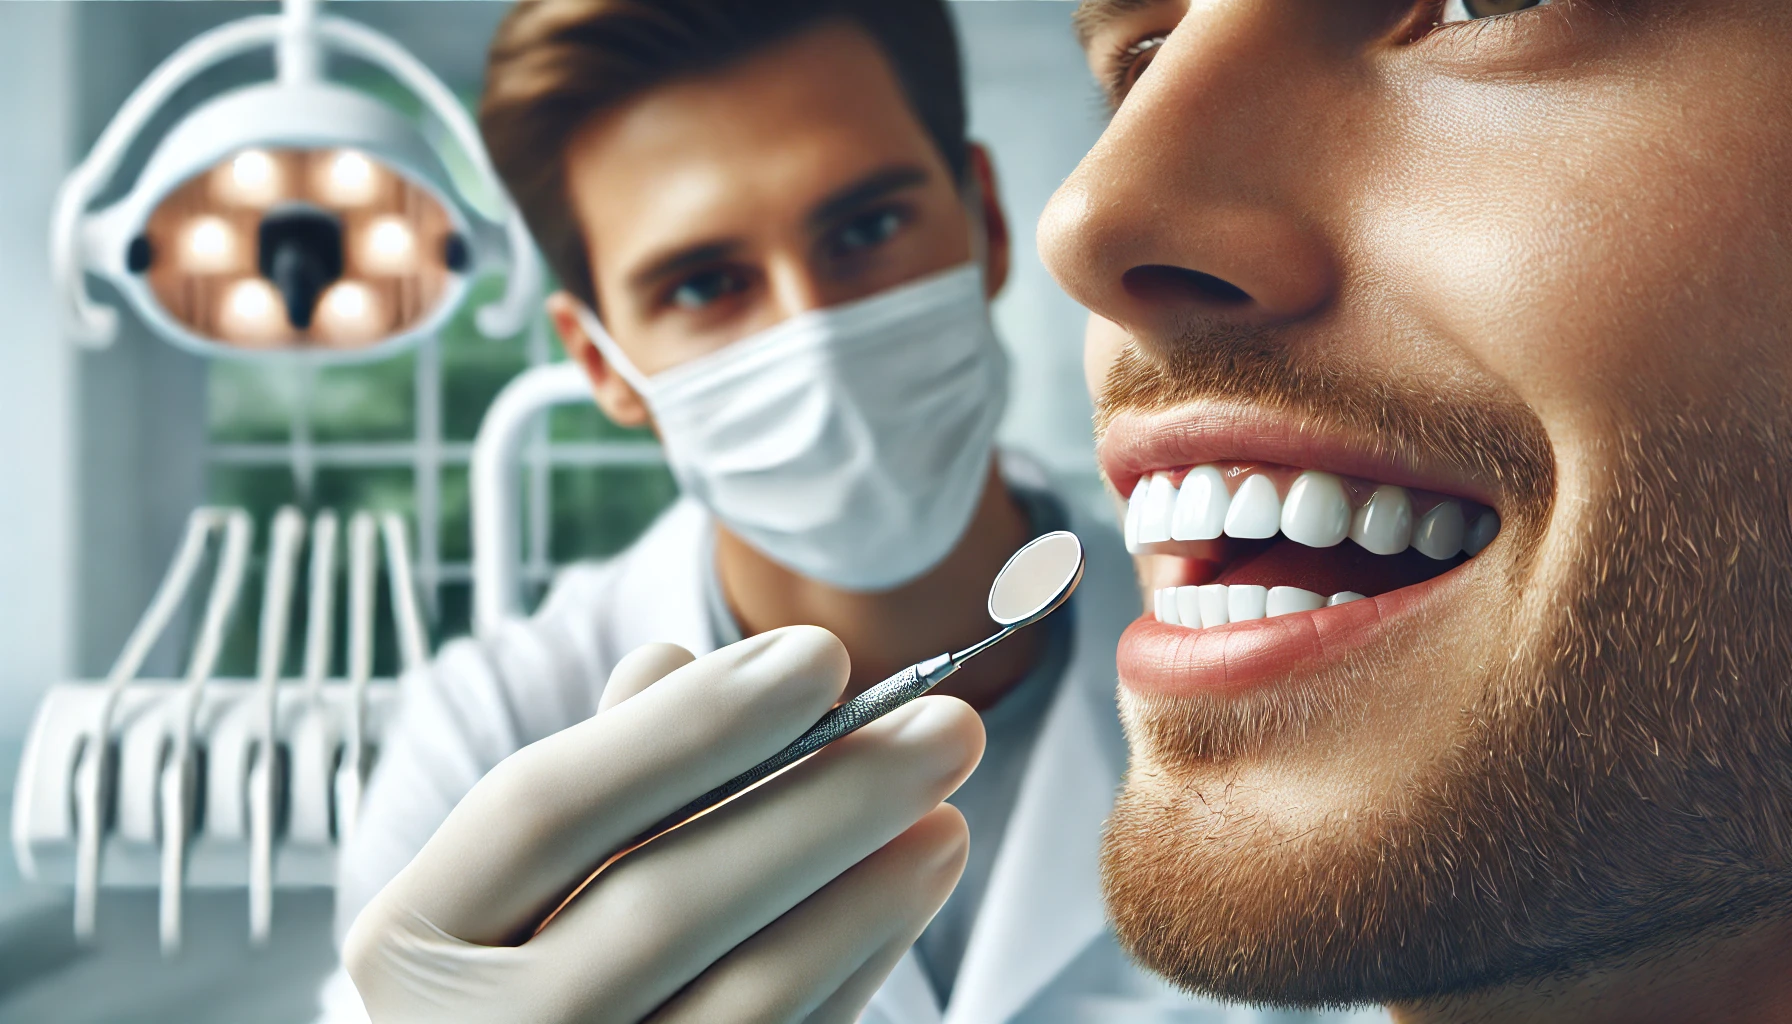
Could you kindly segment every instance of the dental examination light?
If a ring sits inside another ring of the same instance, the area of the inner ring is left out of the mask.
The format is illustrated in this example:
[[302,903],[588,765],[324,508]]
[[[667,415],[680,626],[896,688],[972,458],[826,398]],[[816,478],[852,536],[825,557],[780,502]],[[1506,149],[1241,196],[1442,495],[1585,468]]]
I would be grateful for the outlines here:
[[[478,313],[477,326],[488,338],[513,335],[524,327],[540,294],[541,274],[527,228],[506,198],[497,220],[482,215],[451,177],[441,155],[412,120],[370,95],[327,80],[324,67],[331,53],[356,58],[389,73],[444,127],[488,196],[504,197],[471,119],[449,89],[397,42],[356,22],[317,14],[317,0],[286,0],[281,13],[236,20],[195,38],[160,65],[131,95],[56,197],[51,240],[53,272],[68,331],[84,345],[104,348],[117,334],[117,310],[92,299],[85,278],[89,273],[112,284],[157,335],[204,355],[284,354],[338,361],[378,357],[433,333],[460,305],[470,280],[507,271],[507,292]],[[274,52],[275,80],[233,89],[204,102],[163,135],[127,193],[108,207],[91,209],[155,113],[196,76],[228,60],[268,48]]]

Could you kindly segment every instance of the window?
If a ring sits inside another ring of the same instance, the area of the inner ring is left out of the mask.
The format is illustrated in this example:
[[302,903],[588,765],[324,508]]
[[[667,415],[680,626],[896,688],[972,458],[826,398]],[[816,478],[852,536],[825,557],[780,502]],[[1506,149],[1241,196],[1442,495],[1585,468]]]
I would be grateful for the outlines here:
[[[473,441],[486,407],[507,382],[526,368],[564,357],[544,317],[518,338],[489,341],[473,327],[473,311],[501,294],[501,282],[487,279],[437,338],[387,361],[317,369],[238,361],[212,362],[208,382],[208,501],[248,508],[256,520],[260,550],[274,511],[289,502],[307,511],[400,510],[412,525],[420,594],[437,642],[468,632],[471,612],[471,533],[468,470]],[[615,428],[593,405],[561,408],[543,420],[524,453],[521,501],[524,575],[536,600],[559,564],[616,553],[631,543],[677,493],[652,434]],[[235,621],[222,672],[228,675],[252,674],[259,578],[252,577]],[[382,624],[375,671],[389,674],[398,663],[390,632]]]

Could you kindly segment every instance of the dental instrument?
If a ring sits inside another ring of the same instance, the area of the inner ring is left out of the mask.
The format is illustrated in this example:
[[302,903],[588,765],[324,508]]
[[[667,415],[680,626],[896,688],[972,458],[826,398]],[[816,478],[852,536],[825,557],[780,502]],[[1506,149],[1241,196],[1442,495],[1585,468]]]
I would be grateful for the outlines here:
[[962,651],[942,655],[911,665],[828,712],[808,731],[774,755],[701,796],[643,833],[630,847],[645,843],[716,807],[793,764],[921,696],[958,671],[969,660],[1052,613],[1066,601],[1082,580],[1086,562],[1083,546],[1074,533],[1059,531],[1042,535],[1016,551],[995,578],[988,597],[988,615],[1002,628],[990,637]]

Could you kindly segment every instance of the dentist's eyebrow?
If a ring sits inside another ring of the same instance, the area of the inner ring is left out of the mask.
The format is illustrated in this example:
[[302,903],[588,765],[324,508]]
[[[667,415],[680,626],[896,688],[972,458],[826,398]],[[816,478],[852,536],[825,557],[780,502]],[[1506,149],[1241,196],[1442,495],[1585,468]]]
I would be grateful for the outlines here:
[[665,279],[726,259],[742,248],[742,242],[730,240],[703,244],[673,252],[655,259],[646,266],[629,275],[630,286],[637,289],[646,289]]
[[879,170],[858,181],[838,190],[817,204],[806,219],[811,230],[820,231],[869,204],[894,193],[926,184],[930,172],[918,165],[899,165]]
[[1111,23],[1134,12],[1156,6],[1167,0],[1082,0],[1071,18],[1078,44],[1086,50],[1097,35]]

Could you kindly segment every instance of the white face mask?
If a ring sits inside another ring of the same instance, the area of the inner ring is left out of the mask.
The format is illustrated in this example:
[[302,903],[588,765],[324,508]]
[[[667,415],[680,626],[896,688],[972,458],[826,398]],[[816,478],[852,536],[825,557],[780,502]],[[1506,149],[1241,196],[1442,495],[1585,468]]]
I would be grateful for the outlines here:
[[607,361],[642,395],[657,423],[671,469],[682,488],[742,539],[776,562],[813,579],[853,591],[884,591],[917,578],[939,563],[956,545],[976,510],[990,472],[993,438],[1007,398],[1007,362],[991,327],[981,266],[973,262],[850,304],[801,314],[708,355],[646,378],[633,366],[588,310],[581,310],[581,323]]

